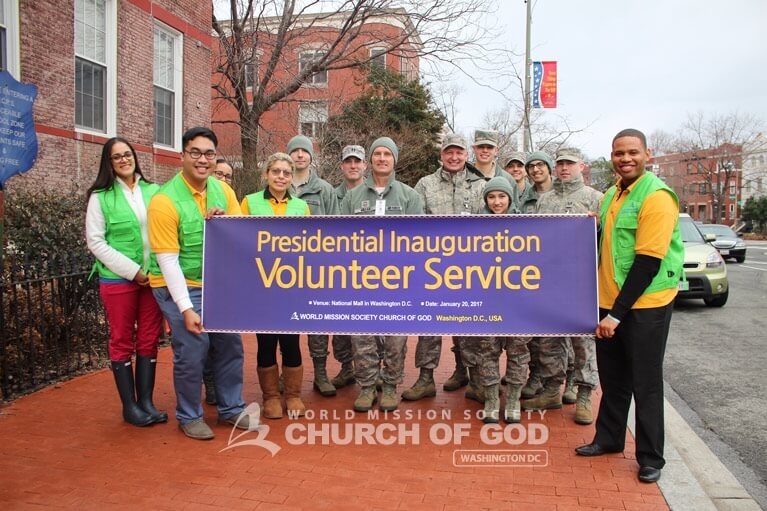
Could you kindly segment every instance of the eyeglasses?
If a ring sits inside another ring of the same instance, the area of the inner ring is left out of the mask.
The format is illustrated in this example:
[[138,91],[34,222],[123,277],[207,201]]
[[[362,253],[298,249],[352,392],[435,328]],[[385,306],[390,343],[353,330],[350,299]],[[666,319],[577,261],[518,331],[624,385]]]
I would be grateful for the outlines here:
[[217,170],[216,169],[213,173],[216,178],[230,182],[232,179],[232,174],[228,174],[223,171]]
[[112,154],[110,158],[114,162],[118,162],[124,159],[127,160],[132,160],[133,156],[132,152],[124,152],[126,153],[118,154]]
[[287,170],[271,168],[269,172],[272,176],[277,177],[281,175],[285,177],[291,178],[293,175],[293,171],[291,170]]
[[539,161],[540,162],[532,163],[528,164],[527,167],[529,169],[543,169],[547,168],[547,164]]
[[189,151],[184,150],[192,159],[196,160],[203,156],[208,160],[214,160],[218,154],[213,150],[209,150],[203,153],[197,149],[193,149]]

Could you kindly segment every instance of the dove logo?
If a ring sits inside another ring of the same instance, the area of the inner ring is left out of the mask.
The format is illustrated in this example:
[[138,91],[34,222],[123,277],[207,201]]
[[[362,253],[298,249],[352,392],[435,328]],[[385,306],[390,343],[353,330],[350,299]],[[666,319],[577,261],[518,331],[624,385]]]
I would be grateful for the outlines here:
[[[233,426],[228,439],[227,446],[218,452],[222,452],[236,447],[255,446],[263,448],[270,452],[273,458],[282,448],[272,441],[266,439],[270,429],[268,425],[260,424],[260,407],[258,403],[252,403],[245,408],[241,417],[247,414],[249,417],[249,426],[247,431],[238,432],[237,426]],[[252,438],[252,433],[255,433],[255,438]],[[247,436],[249,438],[242,438]]]

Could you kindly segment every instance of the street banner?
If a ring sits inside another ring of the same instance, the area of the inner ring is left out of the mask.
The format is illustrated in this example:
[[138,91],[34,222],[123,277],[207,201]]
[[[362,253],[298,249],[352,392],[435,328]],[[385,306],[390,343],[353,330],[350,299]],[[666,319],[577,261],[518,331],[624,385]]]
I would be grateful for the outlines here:
[[407,335],[498,335],[571,336],[592,334],[598,322],[596,279],[596,220],[585,215],[478,215],[474,216],[422,216],[214,217],[205,224],[202,317],[204,328],[211,331]]
[[535,61],[533,65],[534,90],[533,91],[533,108],[556,108],[557,104],[557,61]]
[[0,148],[0,191],[4,188],[5,184],[10,177],[28,171],[33,165],[38,153],[38,146],[33,117],[33,106],[37,93],[37,86],[18,82],[8,71],[0,71]]

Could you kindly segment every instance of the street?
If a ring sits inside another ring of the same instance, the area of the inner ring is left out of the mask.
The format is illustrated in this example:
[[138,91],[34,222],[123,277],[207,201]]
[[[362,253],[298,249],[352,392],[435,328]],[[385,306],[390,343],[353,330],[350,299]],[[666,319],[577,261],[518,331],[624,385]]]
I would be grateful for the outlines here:
[[730,290],[728,303],[722,308],[706,307],[702,300],[679,300],[675,306],[666,354],[664,375],[667,386],[667,398],[763,508],[767,508],[767,459],[763,454],[767,449],[767,419],[765,415],[767,384],[767,276],[767,241],[749,242],[745,263],[727,262]]

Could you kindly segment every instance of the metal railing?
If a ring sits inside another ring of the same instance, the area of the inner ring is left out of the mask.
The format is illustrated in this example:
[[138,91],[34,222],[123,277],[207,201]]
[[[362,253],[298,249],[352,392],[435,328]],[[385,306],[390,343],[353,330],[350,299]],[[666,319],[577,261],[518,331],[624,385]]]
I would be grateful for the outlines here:
[[97,278],[88,279],[93,261],[89,256],[64,254],[51,257],[5,256],[0,282],[0,400],[7,400],[32,391],[53,382],[104,366],[108,362],[107,345],[109,331],[103,307],[99,295]]

